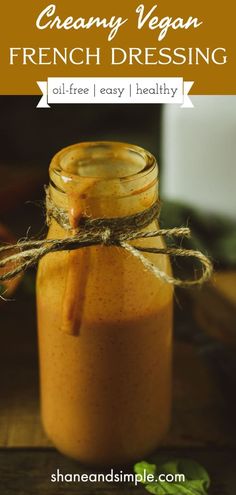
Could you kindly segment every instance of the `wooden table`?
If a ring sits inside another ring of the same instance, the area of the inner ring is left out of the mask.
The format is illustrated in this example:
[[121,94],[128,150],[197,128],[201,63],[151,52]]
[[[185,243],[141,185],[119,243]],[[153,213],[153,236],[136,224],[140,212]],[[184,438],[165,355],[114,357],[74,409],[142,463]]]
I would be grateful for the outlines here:
[[[43,431],[40,423],[38,383],[37,340],[33,298],[17,296],[15,302],[8,302],[1,309],[0,356],[0,495],[44,495],[81,493],[92,494],[99,493],[105,495],[145,493],[142,486],[138,488],[119,485],[89,483],[84,485],[58,483],[54,484],[50,482],[50,474],[59,468],[64,472],[71,473],[85,472],[84,468],[77,463],[60,455],[50,444]],[[174,403],[172,428],[159,451],[171,457],[190,457],[201,462],[209,471],[213,482],[210,494],[221,495],[235,495],[236,477],[236,433],[233,417],[228,409],[213,372],[191,343],[177,341],[175,345],[174,362]]]

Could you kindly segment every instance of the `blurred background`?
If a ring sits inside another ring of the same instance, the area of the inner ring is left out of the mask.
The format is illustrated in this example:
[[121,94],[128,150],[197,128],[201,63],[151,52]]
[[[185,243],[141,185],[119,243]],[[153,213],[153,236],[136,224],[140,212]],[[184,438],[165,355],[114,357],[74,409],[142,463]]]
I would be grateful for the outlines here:
[[[148,149],[157,157],[160,170],[160,191],[162,202],[160,222],[162,227],[191,226],[192,238],[182,245],[201,250],[209,255],[214,263],[215,273],[211,282],[202,288],[189,291],[177,290],[175,298],[175,336],[178,344],[174,378],[175,383],[174,418],[168,445],[188,446],[201,445],[236,445],[235,420],[236,408],[231,394],[236,385],[236,135],[236,96],[191,96],[195,109],[182,109],[176,105],[58,105],[48,109],[37,109],[38,97],[0,97],[0,238],[3,243],[28,235],[45,236],[43,205],[44,186],[48,181],[48,166],[53,155],[60,149],[76,142],[98,140],[115,140],[129,142]],[[15,300],[6,302],[0,299],[1,322],[0,347],[0,382],[1,405],[0,414],[0,446],[19,447],[48,445],[39,422],[35,297],[35,269],[19,280],[0,286],[2,297]],[[182,276],[189,276],[189,267],[174,262],[174,270]],[[206,364],[208,372],[203,371]]]

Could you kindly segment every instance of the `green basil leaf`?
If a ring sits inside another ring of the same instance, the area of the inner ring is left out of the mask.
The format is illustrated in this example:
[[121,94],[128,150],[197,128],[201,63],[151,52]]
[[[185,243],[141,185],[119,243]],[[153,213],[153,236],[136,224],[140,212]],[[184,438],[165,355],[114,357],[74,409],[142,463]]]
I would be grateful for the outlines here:
[[[134,472],[144,477],[141,482],[145,484],[145,489],[150,493],[157,495],[207,495],[207,491],[210,485],[210,479],[205,469],[195,461],[184,459],[174,459],[163,464],[157,465],[147,463],[145,460],[134,465]],[[159,481],[147,484],[146,477],[149,474],[158,476],[158,473],[170,474],[174,475],[179,474],[184,474],[186,481],[178,482]]]
[[201,480],[192,480],[188,481],[186,481],[182,484],[189,489],[187,490],[193,490],[189,492],[198,495],[207,495],[207,492],[205,491],[204,482]]
[[161,483],[151,483],[147,485],[146,485],[145,489],[150,493],[156,495],[166,495],[166,492],[164,488]]
[[156,495],[160,495],[164,494],[167,495],[200,495],[198,491],[194,491],[196,490],[190,486],[186,486],[182,484],[180,484],[172,483],[164,481],[163,482],[151,483],[146,486],[146,490]]
[[[174,475],[180,473],[180,471],[178,467],[178,460],[171,460],[173,461],[169,461],[164,464],[163,464],[159,467],[158,465],[158,472],[164,473],[167,474],[172,474]],[[184,472],[183,474],[185,474]]]
[[178,459],[170,461],[164,464],[157,470],[167,474],[170,473],[175,475],[177,473],[185,475],[186,481],[190,481],[194,480],[198,483],[198,487],[201,487],[201,491],[204,493],[209,488],[210,484],[210,479],[208,474],[204,468],[200,464],[195,461],[187,459]]
[[144,476],[144,472],[146,472],[146,476],[150,474],[153,475],[156,473],[156,465],[154,464],[150,464],[145,461],[141,461],[141,462],[135,464],[134,467],[134,472],[137,474],[141,475],[143,478],[144,479],[140,482],[142,483],[146,483],[146,480]]
[[182,483],[175,483],[161,482],[162,486],[166,489],[165,493],[169,495],[205,495],[206,493],[203,489],[202,491],[201,483],[193,481],[186,481]]
[[210,483],[210,479],[208,474],[204,467],[195,461],[188,459],[180,459],[178,460],[178,464],[179,472],[180,472],[184,474],[188,480],[194,480],[201,481],[205,490],[209,489]]

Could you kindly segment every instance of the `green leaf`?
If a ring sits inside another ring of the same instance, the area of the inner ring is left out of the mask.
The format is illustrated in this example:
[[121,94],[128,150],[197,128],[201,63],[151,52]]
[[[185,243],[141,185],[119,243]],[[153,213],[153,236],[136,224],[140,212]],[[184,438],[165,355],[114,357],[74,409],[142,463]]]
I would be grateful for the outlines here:
[[147,485],[146,485],[145,489],[150,493],[151,493],[155,495],[165,495],[166,493],[166,492],[163,486],[162,487],[162,483],[157,482],[155,483],[151,483]]
[[178,463],[179,472],[181,472],[185,475],[188,480],[194,480],[201,481],[204,488],[206,490],[209,488],[210,484],[210,479],[208,474],[204,467],[195,461],[194,460],[186,459],[180,459],[179,458]]
[[[207,495],[207,490],[210,485],[210,479],[205,469],[195,461],[187,459],[175,459],[159,465],[150,464],[145,461],[135,464],[134,468],[134,472],[144,477],[141,482],[145,484],[145,489],[150,493],[157,495]],[[146,483],[146,476],[150,474],[158,476],[158,473],[170,474],[174,475],[179,474],[184,474],[185,478],[185,482],[178,482],[158,481],[150,483]]]
[[175,459],[164,464],[157,470],[167,474],[170,473],[174,475],[178,473],[180,474],[184,474],[186,479],[185,486],[188,481],[196,481],[198,487],[198,491],[204,493],[209,488],[210,484],[210,479],[207,472],[200,464],[195,461],[187,459]]
[[146,479],[144,474],[145,472],[146,476],[150,474],[153,475],[156,473],[156,465],[154,464],[150,464],[145,461],[141,461],[141,462],[135,464],[134,467],[134,472],[137,474],[141,475],[143,478],[144,479],[140,482],[143,483],[145,483]]
[[[174,475],[180,473],[182,473],[183,472],[179,470],[178,465],[178,460],[171,460],[173,461],[169,461],[164,464],[163,464],[157,469],[162,473],[168,474],[172,474]],[[184,472],[183,474],[185,474]]]
[[146,485],[146,490],[156,495],[168,494],[169,495],[205,495],[206,491],[202,491],[201,485],[197,482],[193,481],[187,481],[183,483],[172,483],[164,481],[162,482],[158,482]]
[[149,484],[146,486],[146,490],[151,493],[155,495],[160,495],[164,494],[173,495],[200,495],[198,494],[200,493],[190,486],[185,486],[185,484],[177,483],[172,483],[165,481],[161,482],[158,482]]
[[207,495],[207,492],[205,491],[204,482],[201,480],[192,480],[188,481],[186,481],[182,484],[189,489],[187,490],[191,490],[190,493],[192,493],[195,495]]

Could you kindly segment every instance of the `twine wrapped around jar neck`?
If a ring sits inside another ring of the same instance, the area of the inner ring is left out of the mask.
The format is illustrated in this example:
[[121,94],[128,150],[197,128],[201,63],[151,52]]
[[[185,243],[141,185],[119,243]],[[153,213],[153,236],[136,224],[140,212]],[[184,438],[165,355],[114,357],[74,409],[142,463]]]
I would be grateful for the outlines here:
[[[200,251],[178,247],[167,247],[161,248],[136,246],[128,242],[143,239],[158,237],[190,237],[191,233],[189,228],[184,227],[168,229],[159,229],[149,232],[144,232],[143,229],[150,225],[158,216],[160,209],[159,201],[155,201],[152,206],[139,213],[123,217],[107,218],[90,218],[86,216],[81,217],[78,228],[68,237],[61,239],[51,239],[18,241],[15,245],[0,246],[0,269],[4,268],[4,272],[0,277],[0,281],[8,280],[38,263],[40,259],[49,253],[79,249],[86,247],[102,245],[108,247],[115,246],[125,250],[140,261],[146,269],[152,272],[154,276],[174,286],[187,287],[204,284],[211,276],[213,269],[211,261]],[[201,274],[194,280],[184,280],[170,276],[152,263],[152,262],[141,253],[164,254],[174,257],[191,257],[197,259],[201,265]],[[46,218],[48,226],[53,218],[67,231],[71,230],[67,212],[53,203],[50,196],[49,189],[45,187],[46,195]],[[17,251],[9,255],[8,251]]]

